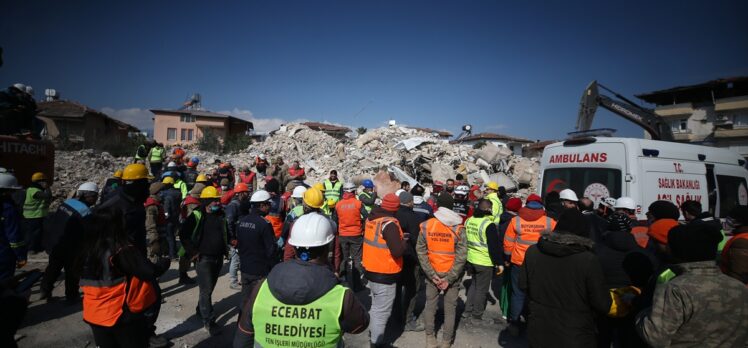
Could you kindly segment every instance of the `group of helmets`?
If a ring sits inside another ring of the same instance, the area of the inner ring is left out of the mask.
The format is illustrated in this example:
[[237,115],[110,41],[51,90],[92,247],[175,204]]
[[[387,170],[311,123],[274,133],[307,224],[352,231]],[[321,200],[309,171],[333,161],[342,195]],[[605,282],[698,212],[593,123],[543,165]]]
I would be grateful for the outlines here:
[[[637,209],[635,201],[630,197],[624,197],[626,196],[616,199],[611,197],[607,197],[601,200],[599,203],[609,208],[616,209],[624,209],[634,211]],[[564,200],[575,202],[578,202],[578,197],[574,191],[568,188],[559,192],[559,199]]]

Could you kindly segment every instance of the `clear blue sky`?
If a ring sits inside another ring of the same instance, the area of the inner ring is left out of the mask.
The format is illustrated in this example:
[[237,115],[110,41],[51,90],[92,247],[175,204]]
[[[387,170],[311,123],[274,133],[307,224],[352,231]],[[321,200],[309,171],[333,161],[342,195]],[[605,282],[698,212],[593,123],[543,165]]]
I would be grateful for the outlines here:
[[[56,88],[64,97],[116,114],[140,126],[149,124],[148,108],[177,108],[192,91],[203,94],[203,106],[214,111],[232,110],[268,128],[282,120],[302,119],[323,120],[354,126],[377,127],[393,117],[400,123],[451,130],[456,134],[463,123],[471,123],[477,131],[490,131],[538,139],[561,138],[574,127],[580,94],[589,81],[596,79],[625,95],[701,82],[715,78],[748,74],[748,1],[612,1],[528,3],[521,1],[230,1],[17,1],[0,11],[0,44],[4,49],[4,65],[0,70],[0,86],[20,82],[34,86],[40,98],[45,88]],[[622,135],[641,136],[643,131],[607,113],[600,113],[594,127],[616,127]]]

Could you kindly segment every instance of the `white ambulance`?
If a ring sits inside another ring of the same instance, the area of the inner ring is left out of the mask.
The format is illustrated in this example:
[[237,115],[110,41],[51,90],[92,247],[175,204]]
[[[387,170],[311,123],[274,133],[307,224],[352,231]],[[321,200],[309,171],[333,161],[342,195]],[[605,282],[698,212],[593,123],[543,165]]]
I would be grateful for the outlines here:
[[597,203],[607,197],[630,196],[637,204],[637,218],[645,221],[647,207],[656,200],[668,200],[678,205],[687,200],[700,201],[704,210],[710,212],[719,217],[725,217],[736,204],[748,205],[748,191],[747,187],[748,171],[745,167],[745,159],[729,150],[712,147],[643,139],[608,137],[582,137],[548,145],[545,149],[541,161],[541,172],[538,186],[544,198],[549,192],[570,188],[580,197],[588,197]]

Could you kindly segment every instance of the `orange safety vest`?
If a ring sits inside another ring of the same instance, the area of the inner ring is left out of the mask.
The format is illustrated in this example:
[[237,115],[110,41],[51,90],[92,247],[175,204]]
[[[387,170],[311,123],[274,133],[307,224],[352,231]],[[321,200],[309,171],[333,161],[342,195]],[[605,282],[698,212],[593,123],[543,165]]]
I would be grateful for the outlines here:
[[274,233],[276,239],[280,238],[283,228],[283,220],[277,215],[269,214],[265,217],[271,225],[272,226]]
[[106,327],[111,327],[116,324],[125,307],[132,313],[141,313],[156,302],[156,292],[151,283],[142,280],[134,276],[127,276],[114,273],[120,273],[112,269],[111,252],[106,252],[102,260],[104,266],[103,273],[100,279],[93,279],[81,278],[80,286],[83,291],[83,319],[88,323]]
[[748,240],[748,233],[746,232],[733,236],[730,240],[728,240],[724,246],[722,251],[720,263],[720,267],[723,272],[727,272],[727,261],[729,250],[733,242],[738,239],[744,239]]
[[355,236],[359,236],[362,234],[361,225],[361,213],[362,203],[354,197],[344,199],[338,202],[335,209],[337,211],[339,235],[344,237]]
[[402,239],[403,233],[398,221],[393,217],[383,217],[372,220],[367,219],[365,226],[364,239],[362,258],[362,264],[366,271],[384,274],[398,274],[402,269],[403,261],[402,257],[394,258],[391,254],[385,240],[383,238],[382,233],[383,227],[393,222],[398,228],[400,238]]
[[506,254],[511,254],[511,263],[520,266],[523,264],[527,249],[532,245],[536,244],[543,232],[548,231],[552,231],[556,224],[556,221],[546,215],[543,222],[540,222],[543,218],[533,221],[526,221],[518,216],[514,216],[508,225],[504,240],[504,249]]
[[633,226],[630,232],[634,237],[637,244],[642,248],[646,248],[650,238],[649,233],[649,228],[645,226]]
[[456,225],[452,227],[445,225],[436,218],[432,218],[420,224],[420,233],[424,236],[428,252],[429,261],[434,270],[438,273],[445,273],[450,271],[454,262],[456,246],[465,230],[464,225]]

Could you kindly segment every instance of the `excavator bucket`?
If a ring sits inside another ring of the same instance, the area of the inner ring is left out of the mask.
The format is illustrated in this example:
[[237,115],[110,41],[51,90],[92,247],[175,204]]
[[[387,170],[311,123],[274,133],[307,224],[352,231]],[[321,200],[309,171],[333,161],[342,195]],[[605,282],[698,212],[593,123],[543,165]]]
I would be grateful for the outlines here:
[[592,124],[598,104],[597,99],[599,94],[597,81],[595,80],[590,83],[584,91],[580,101],[580,106],[576,129],[578,131],[586,131],[591,129]]

